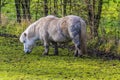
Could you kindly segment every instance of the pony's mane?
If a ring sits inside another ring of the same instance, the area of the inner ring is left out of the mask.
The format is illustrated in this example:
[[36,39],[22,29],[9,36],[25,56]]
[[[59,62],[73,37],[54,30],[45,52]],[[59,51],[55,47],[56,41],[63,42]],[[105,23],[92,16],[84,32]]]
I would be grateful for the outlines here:
[[54,18],[58,18],[52,15],[47,15],[49,16],[43,17],[41,18],[30,25],[29,26],[25,31],[26,33],[30,32],[28,33],[35,32],[35,29],[40,22],[41,21],[44,19],[48,19],[51,18],[49,19]]
[[29,26],[25,31],[24,33],[28,34],[27,35],[26,37],[29,39],[35,37],[35,35],[37,31],[37,27],[41,26],[39,25],[40,21],[45,17],[41,18],[30,25]]
[[27,29],[21,34],[20,38],[20,42],[23,42],[24,41],[26,36],[27,36],[27,37],[31,35],[31,34],[28,33],[34,32],[35,28],[39,22],[40,20],[41,19],[38,20],[27,27]]
[[[47,15],[49,16],[43,17],[41,18],[36,21],[30,25],[28,27],[21,35],[20,37],[20,41],[23,42],[25,38],[25,37],[29,38],[34,36],[36,34],[34,34],[36,31],[37,24],[38,26],[40,22],[41,21],[45,19],[51,19],[56,18],[58,17],[51,15]],[[25,35],[26,33],[26,37]]]

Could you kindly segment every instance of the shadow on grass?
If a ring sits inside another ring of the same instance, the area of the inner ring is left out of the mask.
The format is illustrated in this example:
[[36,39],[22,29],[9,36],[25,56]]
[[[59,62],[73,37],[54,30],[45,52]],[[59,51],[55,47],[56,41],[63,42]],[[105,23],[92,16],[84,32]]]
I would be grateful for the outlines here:
[[107,52],[102,51],[98,50],[91,50],[93,49],[89,50],[88,51],[89,54],[87,55],[93,57],[94,56],[98,58],[100,58],[106,60],[120,60],[120,55],[118,54]]

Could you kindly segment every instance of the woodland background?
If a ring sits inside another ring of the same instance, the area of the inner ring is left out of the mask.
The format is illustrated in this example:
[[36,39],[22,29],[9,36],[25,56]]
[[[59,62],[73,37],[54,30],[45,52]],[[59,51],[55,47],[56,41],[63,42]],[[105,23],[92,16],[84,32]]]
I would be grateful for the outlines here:
[[[120,78],[120,0],[0,0],[0,80],[119,80]],[[23,49],[23,45],[19,40],[20,34],[32,23],[38,19],[44,16],[49,15],[54,15],[58,17],[63,17],[70,14],[80,16],[84,19],[87,25],[87,49],[88,51],[86,56],[86,54],[82,57],[73,57],[74,49],[74,47],[72,43],[59,45],[59,55],[57,56],[53,56],[53,49],[52,44],[50,48],[49,55],[47,56],[42,56],[42,52],[44,51],[44,47],[43,47],[41,42],[38,41],[36,46],[33,50],[31,54],[24,54]]]
[[86,22],[87,26],[88,30],[87,28],[88,42],[87,40],[88,52],[89,52],[93,54],[100,51],[100,53],[112,53],[119,54],[120,52],[120,7],[120,0],[0,0],[0,25],[1,23],[0,30],[0,35],[3,36],[14,36],[19,37],[21,32],[30,24],[41,17],[48,15],[54,15],[58,17],[61,17],[72,14],[73,15],[81,16]]

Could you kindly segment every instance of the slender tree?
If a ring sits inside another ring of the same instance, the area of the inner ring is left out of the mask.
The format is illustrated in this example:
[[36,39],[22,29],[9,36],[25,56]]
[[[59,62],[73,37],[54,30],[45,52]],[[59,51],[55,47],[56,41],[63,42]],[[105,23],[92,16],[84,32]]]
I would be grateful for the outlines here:
[[69,6],[70,14],[72,14],[72,1],[71,0],[67,1],[69,2]]
[[36,11],[35,10],[36,14],[35,12],[36,15],[35,18],[37,21],[38,12],[39,14],[38,8],[39,4],[39,0],[37,1],[36,2],[36,9],[35,7]]
[[48,14],[48,4],[47,6],[48,2],[47,0],[44,0],[44,15],[47,16]]
[[57,13],[57,0],[54,0],[54,15],[58,14]]
[[30,0],[23,0],[21,1],[23,13],[23,19],[28,19],[30,21],[31,18],[30,13]]
[[95,25],[94,28],[94,36],[98,36],[98,30],[100,22],[102,9],[103,1],[104,0],[99,0],[98,3],[97,14],[96,12],[94,24]]
[[21,16],[20,12],[21,14],[20,5],[20,0],[15,0],[16,13],[17,18],[17,22],[19,22],[20,24],[21,20]]
[[91,35],[95,37],[98,36],[98,30],[101,16],[102,8],[103,0],[85,0],[87,4],[88,18],[89,22],[88,20],[89,24],[91,33]]
[[2,23],[1,16],[1,0],[0,1],[0,25]]
[[63,15],[64,17],[67,13],[66,12],[67,8],[66,10],[67,4],[67,0],[63,0]]
[[53,1],[49,0],[49,5],[50,9],[49,7],[50,14],[52,14],[52,6],[51,8],[52,4],[52,2]]
[[[30,11],[30,0],[15,0],[16,13],[17,17],[17,22],[21,23],[19,22],[21,22],[21,17],[26,20],[29,20],[29,22],[31,18]],[[21,13],[21,9],[23,12],[24,13]],[[24,14],[23,15],[23,16],[20,15]]]

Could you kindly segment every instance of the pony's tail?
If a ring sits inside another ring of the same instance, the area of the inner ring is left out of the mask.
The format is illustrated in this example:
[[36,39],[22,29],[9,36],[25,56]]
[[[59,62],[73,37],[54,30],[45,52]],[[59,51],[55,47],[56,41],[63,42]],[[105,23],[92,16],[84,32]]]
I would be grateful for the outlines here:
[[81,49],[83,54],[87,54],[87,37],[86,33],[87,35],[86,30],[86,25],[85,20],[84,22],[81,18],[80,21],[81,30],[80,33],[81,31],[80,35],[81,45]]

